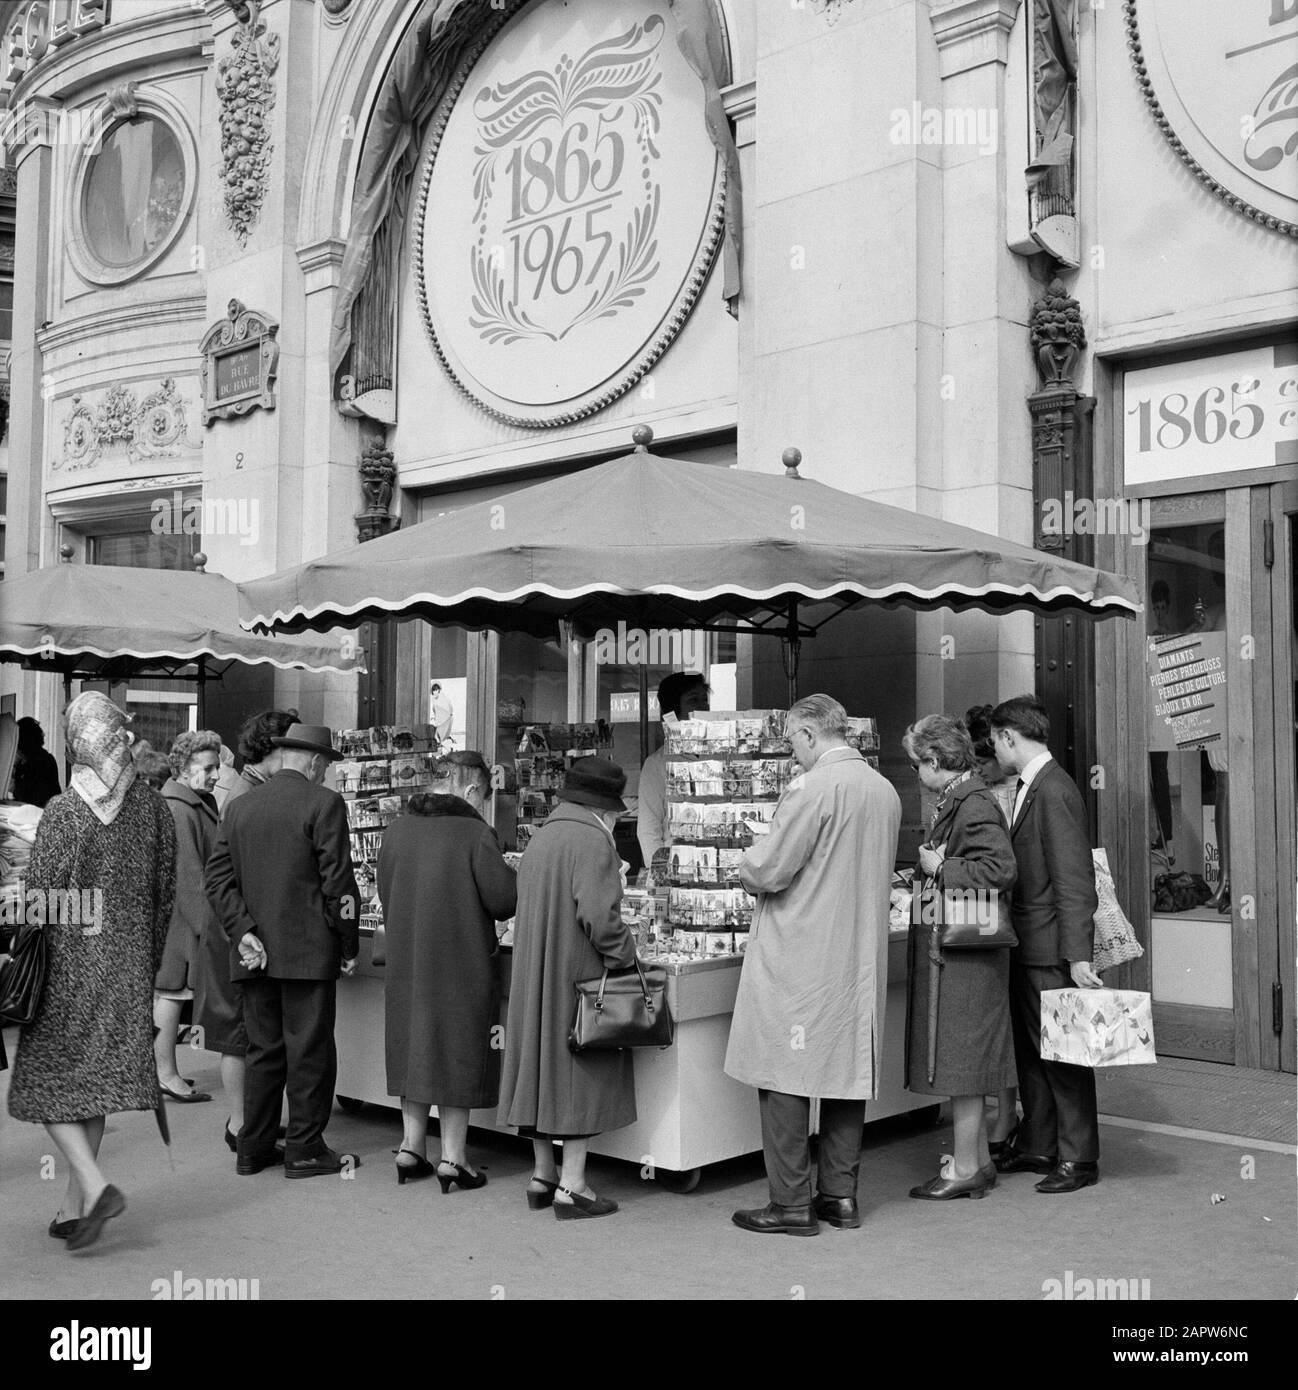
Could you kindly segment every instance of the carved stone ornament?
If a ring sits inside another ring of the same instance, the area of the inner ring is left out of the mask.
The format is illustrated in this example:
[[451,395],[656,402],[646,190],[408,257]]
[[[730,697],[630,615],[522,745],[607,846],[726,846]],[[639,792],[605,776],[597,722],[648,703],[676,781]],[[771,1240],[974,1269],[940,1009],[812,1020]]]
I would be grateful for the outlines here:
[[120,382],[94,398],[77,393],[71,399],[71,409],[63,423],[63,450],[52,462],[52,470],[73,472],[94,467],[105,455],[122,454],[133,463],[147,460],[192,457],[201,449],[201,442],[190,438],[187,401],[178,393],[174,377],[163,378],[159,387],[140,398],[132,388]]
[[1046,293],[1033,306],[1030,324],[1030,336],[1044,387],[1055,385],[1071,385],[1074,372],[1086,339],[1079,302],[1070,296],[1062,281],[1056,278],[1051,283]]
[[275,103],[274,75],[279,65],[281,38],[276,34],[267,34],[267,26],[259,20],[261,0],[246,0],[245,4],[231,3],[240,22],[231,53],[218,61],[217,84],[220,105],[221,157],[220,175],[227,217],[242,246],[258,219],[268,189],[271,154],[271,112]]
[[810,0],[816,11],[824,15],[828,24],[832,26],[837,23],[844,9],[855,1],[853,0]]
[[121,120],[133,119],[139,115],[139,105],[136,97],[137,83],[132,81],[109,88],[106,98],[108,109],[106,115],[108,124]]
[[328,16],[333,17],[343,15],[348,9],[353,0],[323,0],[323,8]]
[[397,472],[392,451],[387,449],[381,437],[373,440],[363,452],[359,465],[361,488],[366,505],[355,517],[358,540],[364,542],[397,529],[400,524],[400,518],[389,513],[389,507],[394,489]]
[[248,309],[236,298],[229,302],[226,318],[219,321],[206,331],[199,348],[203,358],[200,372],[203,406],[203,423],[206,427],[214,420],[243,415],[255,408],[275,409],[276,403],[274,389],[279,351],[276,339],[279,324],[264,313]]

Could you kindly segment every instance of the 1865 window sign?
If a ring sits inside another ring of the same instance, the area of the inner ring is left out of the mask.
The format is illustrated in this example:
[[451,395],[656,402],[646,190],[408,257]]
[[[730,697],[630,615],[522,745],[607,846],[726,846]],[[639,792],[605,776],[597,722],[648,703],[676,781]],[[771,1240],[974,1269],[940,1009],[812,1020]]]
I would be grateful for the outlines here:
[[491,414],[518,425],[564,424],[597,410],[630,386],[661,355],[685,319],[706,277],[721,231],[724,176],[703,120],[703,88],[677,48],[666,0],[548,0],[511,19],[471,65],[434,123],[421,187],[415,251],[424,319],[438,354],[454,381]]

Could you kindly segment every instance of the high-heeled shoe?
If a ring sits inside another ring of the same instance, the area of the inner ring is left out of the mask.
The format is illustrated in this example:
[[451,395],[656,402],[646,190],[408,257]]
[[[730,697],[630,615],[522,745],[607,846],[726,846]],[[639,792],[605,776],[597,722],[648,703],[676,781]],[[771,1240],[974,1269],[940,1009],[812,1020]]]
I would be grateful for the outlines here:
[[981,1166],[980,1173],[986,1180],[988,1190],[993,1189],[997,1184],[998,1173],[994,1161],[989,1161],[988,1164]]
[[402,1147],[397,1154],[407,1154],[414,1158],[415,1162],[409,1165],[401,1165],[399,1160],[395,1163],[398,1186],[403,1185],[408,1181],[418,1180],[434,1175],[437,1171],[437,1166],[426,1158]]
[[989,1153],[992,1159],[1002,1155],[1013,1146],[1018,1135],[1020,1126],[1020,1122],[1016,1120],[1013,1128],[1003,1141],[990,1141],[988,1145]]
[[[458,1184],[462,1189],[471,1190],[483,1187],[488,1182],[484,1173],[473,1173],[465,1167],[447,1160],[441,1160],[437,1166],[437,1177],[443,1193],[448,1193],[452,1185]],[[445,1174],[440,1170],[445,1167],[455,1169],[453,1174]]]
[[228,1118],[226,1124],[224,1131],[224,1142],[229,1150],[237,1154],[238,1149],[237,1140],[237,1136],[231,1132]]
[[545,1209],[554,1205],[554,1195],[558,1188],[558,1183],[537,1177],[533,1177],[529,1182],[539,1184],[548,1190],[544,1192],[536,1192],[529,1189],[525,1192],[528,1208],[532,1210]]
[[619,1203],[610,1199],[599,1197],[589,1197],[573,1192],[566,1188],[560,1187],[556,1190],[563,1192],[572,1199],[570,1203],[553,1202],[553,1210],[556,1218],[562,1220],[600,1217],[612,1214],[619,1210]]

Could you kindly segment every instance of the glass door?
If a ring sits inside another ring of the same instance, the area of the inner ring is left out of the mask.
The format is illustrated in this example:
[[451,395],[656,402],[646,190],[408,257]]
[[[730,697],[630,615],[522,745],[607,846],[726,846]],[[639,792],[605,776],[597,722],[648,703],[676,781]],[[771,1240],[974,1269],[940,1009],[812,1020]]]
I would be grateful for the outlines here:
[[1151,529],[1147,556],[1146,705],[1145,712],[1149,814],[1147,836],[1150,856],[1152,993],[1176,1032],[1197,1033],[1200,1053],[1215,1060],[1233,1060],[1234,1006],[1231,894],[1229,711],[1227,696],[1227,542],[1224,507],[1180,518],[1164,503],[1168,523]]

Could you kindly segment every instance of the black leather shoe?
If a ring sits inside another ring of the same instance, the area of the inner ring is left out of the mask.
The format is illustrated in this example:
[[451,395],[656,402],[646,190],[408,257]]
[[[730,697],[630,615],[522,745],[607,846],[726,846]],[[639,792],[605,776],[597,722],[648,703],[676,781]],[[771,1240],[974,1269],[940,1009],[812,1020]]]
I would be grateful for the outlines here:
[[268,1153],[256,1154],[241,1154],[237,1157],[236,1166],[237,1175],[255,1175],[267,1168],[283,1164],[284,1160],[283,1150],[276,1149]]
[[1048,1194],[1071,1193],[1099,1182],[1098,1162],[1061,1161],[1056,1164],[1045,1178],[1034,1186],[1037,1192]]
[[850,1198],[841,1198],[818,1194],[814,1202],[814,1213],[817,1218],[838,1229],[856,1229],[860,1227],[861,1221],[857,1200]]
[[1034,1172],[1040,1174],[1048,1174],[1055,1168],[1057,1160],[1049,1156],[1028,1154],[1011,1149],[993,1159],[994,1164],[998,1173]]
[[340,1154],[325,1147],[320,1153],[306,1158],[291,1160],[285,1159],[285,1178],[306,1178],[319,1175],[336,1175],[346,1167],[353,1169],[360,1166],[360,1157],[354,1154]]
[[815,1236],[819,1234],[819,1223],[812,1205],[782,1207],[772,1203],[761,1209],[741,1210],[732,1214],[733,1223],[743,1229],[758,1233],[788,1234],[798,1236]]

